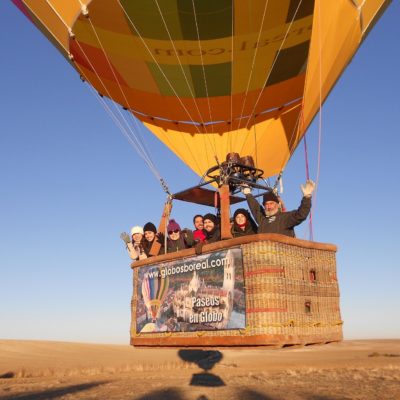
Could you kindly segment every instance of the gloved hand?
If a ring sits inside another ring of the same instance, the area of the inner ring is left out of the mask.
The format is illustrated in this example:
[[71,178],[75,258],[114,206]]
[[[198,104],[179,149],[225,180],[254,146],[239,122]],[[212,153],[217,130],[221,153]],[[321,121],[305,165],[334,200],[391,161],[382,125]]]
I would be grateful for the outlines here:
[[202,250],[205,243],[203,242],[197,242],[194,247],[195,249],[195,251],[196,255],[200,255],[202,254]]
[[181,231],[184,239],[188,245],[192,245],[194,242],[193,232],[189,229],[187,228],[185,228]]
[[129,241],[131,241],[129,236],[126,232],[123,232],[120,234],[120,238],[127,244],[131,242]]
[[249,186],[245,185],[244,185],[241,190],[243,191],[241,192],[245,195],[250,194],[251,192],[251,188]]
[[311,197],[312,194],[315,188],[315,183],[311,180],[307,180],[305,184],[300,186],[304,197]]
[[165,238],[165,237],[164,233],[160,232],[159,231],[156,235],[157,241],[162,244],[164,244]]

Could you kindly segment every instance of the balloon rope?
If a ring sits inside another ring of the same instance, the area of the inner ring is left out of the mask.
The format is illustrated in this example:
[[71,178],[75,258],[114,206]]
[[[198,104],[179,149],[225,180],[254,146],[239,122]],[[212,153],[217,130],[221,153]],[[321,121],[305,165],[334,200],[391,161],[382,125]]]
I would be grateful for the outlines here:
[[[205,72],[203,54],[200,41],[200,36],[198,23],[197,18],[196,10],[194,2],[194,0],[192,0],[192,4],[195,23],[199,49],[200,56],[202,68],[204,84],[207,100],[210,119],[210,121],[213,121],[208,91],[208,86]],[[212,128],[213,130],[213,125]]]
[[[313,240],[312,219],[315,212],[317,201],[317,194],[319,185],[320,173],[321,156],[322,136],[322,97],[322,42],[321,38],[322,34],[321,15],[322,12],[321,7],[321,2],[318,2],[318,41],[319,63],[319,104],[318,127],[318,141],[317,162],[316,185],[315,190],[313,194],[313,205],[310,214],[310,240]],[[302,122],[304,127],[304,107],[303,105],[302,116]],[[307,172],[308,176],[310,174]],[[305,135],[304,138],[305,141]]]
[[[169,191],[164,179],[161,176],[152,160],[143,140],[142,140],[140,136],[136,136],[133,129],[124,117],[118,107],[113,103],[114,108],[117,110],[124,123],[124,125],[121,121],[102,98],[96,97],[117,126],[126,137],[131,145],[132,145],[138,154],[145,162],[158,180],[165,191],[169,194]],[[102,80],[78,41],[76,41],[81,51],[84,55],[108,96],[111,98],[106,86]],[[71,37],[74,37],[72,30],[50,2],[46,0],[47,3],[62,22],[66,26]],[[128,102],[111,65],[106,55],[93,26],[92,26],[101,47],[117,82],[122,94],[128,104]],[[79,0],[82,8],[82,12],[84,15],[88,15],[86,6]],[[132,117],[140,133],[137,120],[133,115]],[[82,76],[85,75],[81,69],[75,64],[76,68],[80,71]],[[94,91],[93,86],[89,86],[92,90],[92,94]]]
[[297,141],[299,134],[300,124],[301,112],[299,112],[297,118],[290,136],[290,139],[288,143],[288,154],[286,158],[287,159],[283,159],[281,166],[279,170],[283,171],[285,166],[289,160],[292,154],[292,148],[296,145],[297,147]]
[[197,124],[193,119],[190,113],[187,109],[182,101],[179,97],[174,87],[171,82],[168,78],[157,60],[152,53],[150,49],[139,31],[122,5],[119,0],[117,2],[126,16],[129,22],[141,41],[144,46],[155,63],[157,67],[177,99],[178,101],[198,132],[198,133],[202,133],[201,132]]
[[307,145],[306,135],[305,134],[303,138],[304,148],[305,159],[306,175],[306,179],[308,180],[310,179],[309,168],[308,150]]
[[[112,102],[115,112],[107,105],[102,97],[97,97],[105,109],[124,135],[126,136],[130,144],[131,144],[138,154],[145,162],[151,171],[159,181],[164,190],[163,182],[166,183],[162,178],[150,156],[146,150],[141,144],[136,135],[133,129],[125,118],[120,109],[114,102]],[[96,76],[99,80],[105,91],[105,94],[111,99],[111,95],[108,90],[98,73],[85,52],[78,41],[76,41],[77,45],[91,67]],[[82,75],[88,81],[83,71],[79,69],[77,65],[76,66],[80,71]],[[93,87],[90,84],[89,87],[94,91]],[[120,119],[116,116],[119,115]]]
[[[309,168],[308,150],[307,145],[306,135],[305,134],[303,138],[304,148],[305,159],[306,175],[306,179],[308,180],[310,179]],[[313,227],[312,223],[313,217],[313,211],[311,208],[310,214],[308,230],[309,228],[309,240],[313,241]],[[306,234],[307,236],[307,232],[306,230]]]
[[[213,120],[210,100],[209,98],[209,94],[207,80],[204,65],[203,52],[201,46],[200,36],[195,5],[194,0],[192,0],[192,4],[195,22],[198,41],[199,50],[202,67],[203,77],[206,95],[209,113],[210,118],[210,122],[214,121]],[[214,150],[214,156],[216,159],[217,155],[215,137],[215,135],[212,135],[212,136],[214,143],[213,152]],[[214,126],[215,125],[211,124],[211,133],[214,133]]]
[[204,126],[205,131],[207,132],[206,126],[202,117],[202,115],[198,106],[195,96],[184,69],[179,56],[170,32],[163,14],[158,2],[158,0],[155,0],[158,10],[168,36],[175,55],[180,67],[181,71],[186,83],[188,89],[193,100],[193,102],[197,111],[199,115],[199,118],[201,122]]
[[167,185],[152,161],[145,152],[141,150],[140,145],[138,145],[136,136],[129,133],[128,129],[126,128],[118,118],[116,114],[109,106],[102,97],[98,95],[94,88],[89,84],[89,88],[94,96],[100,103],[104,109],[117,126],[140,157],[142,158],[156,178],[160,183],[163,189],[166,193],[170,193]]
[[[252,77],[254,69],[256,59],[258,52],[258,46],[256,46],[252,61],[252,63],[250,71],[244,98],[240,115],[238,127],[237,129],[239,130],[244,114],[245,105],[246,103]],[[267,9],[269,1],[267,0],[265,4],[265,5],[261,22],[257,40],[256,43],[259,43],[265,19]],[[251,119],[251,115],[250,113],[250,117]],[[265,84],[263,87],[264,88]],[[246,126],[247,128],[247,123]]]
[[[159,13],[164,25],[166,32],[168,36],[175,55],[180,67],[183,76],[186,83],[188,89],[193,100],[194,105],[198,113],[201,123],[204,128],[206,134],[208,133],[207,126],[204,122],[203,117],[197,103],[195,96],[184,69],[179,56],[167,24],[160,6],[157,0],[155,0]],[[202,135],[204,149],[207,147],[205,142],[207,139],[212,147],[212,144],[209,135]],[[207,163],[209,166],[210,162],[207,151],[203,151],[207,159]],[[216,155],[215,144],[214,142],[214,149],[213,147],[214,156]]]
[[[116,74],[113,66],[109,58],[101,40],[90,18],[88,18],[91,27],[95,35],[99,45],[101,48],[105,58],[117,84],[120,91],[122,95],[129,110],[132,110],[131,104],[126,96],[124,91],[118,78]],[[153,161],[150,156],[150,153],[146,147],[143,140],[140,134],[136,136],[135,135],[132,130],[133,135],[135,139],[141,148],[143,153],[148,159],[151,165],[156,169]],[[169,194],[168,188],[165,187],[165,182],[161,177],[160,181],[163,188]],[[138,125],[139,125],[135,117],[132,118],[136,126],[138,132],[140,133],[140,129]]]
[[[262,87],[251,112],[250,115],[254,115],[255,113],[256,108],[261,98],[263,91],[267,84],[270,76],[272,72],[280,53],[289,33],[301,4],[302,4],[302,0],[299,0],[299,1],[298,5],[286,32],[281,44],[276,54],[272,65],[269,71]],[[250,119],[249,118],[246,124],[246,128],[247,128],[250,121]]]
[[[152,53],[150,49],[143,38],[141,34],[122,5],[120,0],[117,1],[132,27],[134,29],[142,43],[155,63],[160,72],[173,92],[178,101],[181,105],[184,111],[185,111],[193,125],[196,129],[198,133],[202,133],[199,128],[197,123],[193,119],[190,113],[187,109],[182,101],[179,97],[175,89],[163,70],[157,60]],[[186,140],[185,135],[182,135],[183,140],[193,160],[195,161],[198,171],[201,171],[197,158],[194,155],[191,149],[188,145]]]
[[[234,0],[232,1],[231,24],[231,83],[230,104],[230,126],[232,130],[233,118],[233,89],[234,89],[233,85],[234,79],[233,81],[234,70],[233,65],[234,67]],[[228,151],[226,151],[226,153],[231,152],[233,151],[232,144],[232,133],[230,133],[228,137]]]
[[318,140],[318,144],[317,167],[316,182],[316,186],[314,194],[314,205],[311,211],[310,220],[313,215],[315,211],[317,202],[317,196],[320,177],[321,152],[322,142],[322,132],[323,128],[322,121],[323,112],[322,99],[322,42],[321,38],[322,34],[321,15],[322,11],[320,2],[318,2],[319,11],[318,13],[319,19],[318,17],[319,31],[318,41],[319,49],[319,107]]

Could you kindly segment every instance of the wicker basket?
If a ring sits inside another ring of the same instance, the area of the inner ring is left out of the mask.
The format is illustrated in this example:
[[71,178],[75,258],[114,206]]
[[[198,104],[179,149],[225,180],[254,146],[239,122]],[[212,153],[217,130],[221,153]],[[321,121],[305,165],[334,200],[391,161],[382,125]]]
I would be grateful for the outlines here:
[[139,268],[194,256],[194,249],[188,249],[177,253],[164,255],[133,263],[132,267],[134,271],[132,306],[131,344],[135,346],[148,346],[152,347],[167,346],[179,347],[242,346],[268,345],[277,346],[323,343],[342,340],[342,322],[340,314],[339,293],[336,271],[336,246],[306,241],[273,234],[259,234],[224,241],[204,246],[202,252],[207,253],[238,247],[242,248],[246,306],[246,325],[244,329],[188,332],[163,332],[142,334],[136,332],[136,308],[138,300],[138,289],[137,285]]

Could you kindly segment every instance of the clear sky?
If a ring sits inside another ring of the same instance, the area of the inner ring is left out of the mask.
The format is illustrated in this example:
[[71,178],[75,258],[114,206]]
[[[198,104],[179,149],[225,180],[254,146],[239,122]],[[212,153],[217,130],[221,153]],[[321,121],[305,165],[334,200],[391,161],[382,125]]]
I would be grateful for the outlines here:
[[[120,232],[129,230],[131,226],[149,221],[158,222],[165,196],[158,183],[75,71],[37,29],[8,1],[0,1],[1,108],[0,131],[0,338],[58,340],[113,343],[128,343],[132,286],[130,260],[119,237]],[[361,47],[323,107],[320,181],[314,211],[314,240],[338,245],[337,259],[341,293],[341,307],[345,338],[400,338],[400,309],[399,160],[400,135],[397,118],[400,114],[399,1],[394,1]],[[146,141],[159,169],[173,192],[198,183],[198,177],[148,133]],[[297,208],[301,197],[299,186],[305,179],[304,151],[302,144],[286,168],[283,197],[288,208]],[[206,209],[175,203],[173,214],[182,226],[191,226],[191,216]],[[307,133],[311,175],[315,179],[318,127],[315,122]],[[307,238],[307,223],[297,230],[299,238]]]

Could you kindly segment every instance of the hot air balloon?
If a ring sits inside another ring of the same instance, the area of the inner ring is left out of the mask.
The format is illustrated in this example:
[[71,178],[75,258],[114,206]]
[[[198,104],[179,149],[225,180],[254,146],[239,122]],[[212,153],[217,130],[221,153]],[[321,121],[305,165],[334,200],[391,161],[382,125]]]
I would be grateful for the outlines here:
[[[222,237],[229,240],[204,246],[203,252],[240,247],[243,253],[243,265],[246,282],[246,329],[219,333],[150,333],[142,338],[133,327],[131,343],[143,346],[191,346],[293,344],[318,343],[341,340],[342,336],[338,286],[336,278],[335,246],[266,234],[229,239],[229,204],[243,200],[237,188],[244,183],[261,189],[272,190],[261,180],[274,176],[279,180],[288,162],[316,114],[357,50],[389,4],[390,0],[163,0],[80,0],[72,1],[48,0],[12,0],[15,4],[55,45],[79,74],[101,97],[114,101],[139,120],[178,157],[203,179],[200,185],[172,195],[160,174],[155,172],[168,197],[160,227],[166,226],[172,198],[210,205],[219,204],[222,217]],[[167,283],[148,276],[141,287],[148,311],[156,320]],[[136,282],[139,267],[157,265],[195,255],[193,248],[174,254],[163,255],[136,262],[133,266]],[[113,115],[122,130],[126,129],[120,120],[124,119],[119,108]],[[144,161],[154,170],[154,164],[147,154],[142,154]],[[218,187],[219,193],[202,187],[210,184]]]
[[148,271],[144,275],[141,287],[141,290],[144,302],[147,309],[152,318],[154,323],[157,319],[161,310],[160,308],[164,300],[168,290],[169,282],[168,277],[162,278],[157,267],[153,267]]
[[201,176],[215,164],[215,159],[224,160],[227,153],[234,152],[251,156],[266,177],[278,174],[285,166],[321,105],[360,45],[390,1],[384,0],[341,0],[330,2],[319,0],[200,0],[139,1],[121,0],[79,0],[67,2],[56,0],[12,0],[20,9],[49,38],[84,79],[102,95],[112,99],[133,113],[155,135],[192,169]]

